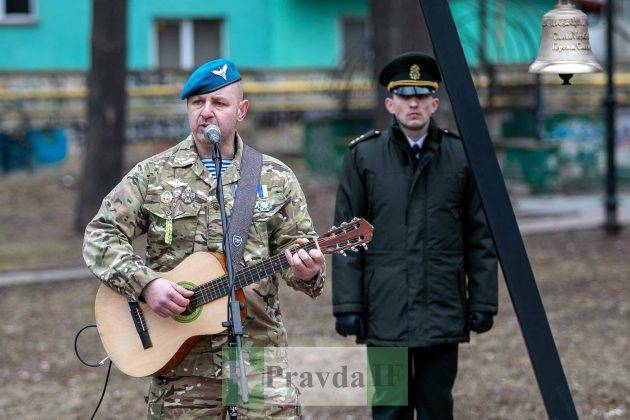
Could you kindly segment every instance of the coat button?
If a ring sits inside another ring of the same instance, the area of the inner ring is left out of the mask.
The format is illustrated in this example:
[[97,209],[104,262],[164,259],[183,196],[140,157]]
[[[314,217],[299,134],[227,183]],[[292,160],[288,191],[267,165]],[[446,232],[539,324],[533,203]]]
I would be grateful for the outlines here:
[[219,210],[219,206],[218,201],[217,203],[216,201],[212,203],[212,206],[214,210]]

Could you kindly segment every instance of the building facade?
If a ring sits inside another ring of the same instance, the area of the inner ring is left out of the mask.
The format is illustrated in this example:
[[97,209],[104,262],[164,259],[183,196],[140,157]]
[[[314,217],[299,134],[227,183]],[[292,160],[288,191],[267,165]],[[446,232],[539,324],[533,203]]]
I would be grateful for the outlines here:
[[[309,166],[331,173],[330,162],[337,162],[348,140],[372,124],[368,117],[375,104],[370,61],[369,0],[241,0],[220,2],[216,0],[127,0],[128,108],[126,137],[129,143],[173,140],[185,135],[188,129],[177,95],[190,69],[212,57],[221,56],[233,59],[243,72],[247,93],[255,104],[248,120],[254,130],[263,150],[297,154],[304,150],[307,160],[320,157],[321,163],[308,161]],[[542,15],[553,8],[556,0],[450,0],[451,9],[493,139],[499,140],[504,172],[509,180],[522,180],[535,191],[599,186],[603,167],[603,122],[600,113],[604,89],[603,75],[575,77],[581,88],[569,90],[561,86],[558,78],[541,78],[544,86],[537,98],[535,76],[527,73],[527,66],[535,59],[539,45]],[[0,136],[15,127],[45,128],[52,139],[61,127],[73,144],[82,144],[85,127],[86,72],[89,68],[92,0],[0,0]],[[616,0],[618,68],[618,157],[620,178],[630,180],[630,141],[626,122],[629,114],[628,51],[630,0]],[[591,31],[592,49],[602,65],[604,24],[598,0],[592,0]]]
[[[210,57],[228,56],[245,69],[331,69],[341,67],[365,53],[368,47],[368,32],[369,0],[240,0],[236,1],[196,0],[128,0],[128,62],[130,70],[178,69],[189,70]],[[0,0],[0,71],[86,71],[90,61],[91,0]],[[497,63],[527,63],[535,57],[540,37],[540,17],[553,6],[554,0],[486,0],[483,11],[478,0],[451,0],[451,7],[470,66],[477,66],[481,53],[486,61]]]
[[[302,68],[335,68],[343,59],[344,50],[356,47],[352,43],[367,40],[367,25],[366,18],[368,7],[366,0],[249,0],[229,1],[187,0],[128,0],[128,62],[130,70],[175,69],[189,69],[208,59],[219,55],[229,57],[245,69]],[[84,71],[88,69],[90,58],[91,0],[0,0],[0,71]]]

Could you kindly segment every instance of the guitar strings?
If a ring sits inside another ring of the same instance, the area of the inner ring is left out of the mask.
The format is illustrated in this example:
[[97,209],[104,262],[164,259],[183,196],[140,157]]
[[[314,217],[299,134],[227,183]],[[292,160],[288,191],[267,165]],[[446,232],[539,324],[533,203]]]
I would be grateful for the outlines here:
[[[241,288],[262,278],[272,275],[276,272],[286,268],[289,266],[285,259],[283,259],[283,254],[279,254],[264,261],[237,272],[236,283],[236,288]],[[226,295],[229,291],[229,285],[227,281],[227,276],[223,276],[203,285],[199,286],[200,297],[203,302],[199,303],[204,304],[219,297]],[[315,248],[315,242],[310,242],[302,246],[295,248],[309,250]],[[199,302],[195,298],[195,304]]]
[[[236,288],[239,289],[263,278],[272,275],[276,272],[289,267],[283,254],[279,254],[264,261],[241,270],[237,273],[236,284]],[[194,306],[202,305],[223,296],[229,294],[229,283],[226,275],[198,287],[198,294],[192,298]],[[296,248],[308,250],[315,248],[315,243],[312,242]],[[198,295],[200,299],[196,299]]]
[[[236,273],[235,286],[239,289],[260,279],[271,276],[277,272],[290,267],[284,254],[278,254],[267,259],[252,266],[244,268]],[[198,286],[192,289],[195,293],[190,304],[194,307],[200,306],[218,298],[227,295],[229,291],[228,277],[225,275],[211,281]],[[304,249],[308,251],[316,248],[316,243],[313,241],[295,248],[295,250]]]
[[[289,265],[283,257],[283,254],[278,254],[267,259],[250,267],[247,267],[237,272],[235,276],[235,287],[239,289],[262,278],[270,276],[276,272],[287,268]],[[192,289],[196,294],[191,298],[193,307],[205,304],[229,293],[229,281],[227,275],[218,278]],[[333,229],[326,234],[306,244],[294,247],[295,250],[304,249],[308,251],[315,248],[318,244],[338,235],[340,232],[347,233],[358,228],[357,223],[352,223],[345,226]],[[262,270],[265,274],[260,274]],[[266,271],[270,268],[270,272]]]
[[[237,272],[236,283],[236,288],[241,288],[251,283],[259,278],[267,277],[282,269],[288,267],[288,263],[282,264],[283,254],[280,254],[265,261]],[[205,303],[227,294],[229,290],[229,286],[227,276],[223,276],[213,281],[205,284],[200,287],[201,296]]]
[[[251,283],[251,280],[258,278],[263,278],[273,274],[277,271],[289,267],[283,254],[278,254],[274,256],[256,264],[250,267],[245,268],[236,273],[236,285],[241,287]],[[310,248],[307,244],[304,248]],[[260,273],[264,271],[264,275]],[[226,283],[224,286],[228,286]],[[303,248],[301,247],[297,249]]]

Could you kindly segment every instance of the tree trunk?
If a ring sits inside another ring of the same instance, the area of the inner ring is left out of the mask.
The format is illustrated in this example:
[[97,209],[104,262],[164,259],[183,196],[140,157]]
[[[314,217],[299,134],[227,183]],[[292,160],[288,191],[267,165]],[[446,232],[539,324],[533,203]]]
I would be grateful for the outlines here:
[[[384,109],[384,101],[387,95],[387,90],[378,84],[378,76],[383,67],[395,57],[405,52],[414,51],[427,53],[434,56],[433,49],[418,0],[370,0],[372,31],[372,37],[374,56],[374,77],[377,100],[374,116],[375,127],[385,128],[391,124],[392,116]],[[442,109],[446,110],[450,109],[445,91],[441,89],[440,96]]]
[[126,65],[126,32],[127,0],[92,0],[92,11],[91,67],[87,80],[87,121],[86,128],[83,173],[75,223],[76,233],[82,233],[86,225],[96,213],[104,197],[118,181],[122,173],[123,150],[125,139],[125,114],[126,100],[125,87]]

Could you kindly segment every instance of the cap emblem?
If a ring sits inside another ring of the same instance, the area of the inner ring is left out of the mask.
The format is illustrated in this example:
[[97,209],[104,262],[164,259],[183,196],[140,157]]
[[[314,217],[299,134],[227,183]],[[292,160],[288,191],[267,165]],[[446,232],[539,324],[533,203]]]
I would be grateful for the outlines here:
[[220,76],[225,80],[227,80],[227,75],[226,75],[228,67],[227,64],[224,64],[220,69],[212,70],[212,73],[218,76]]
[[409,75],[412,80],[420,80],[421,75],[420,68],[418,65],[414,64],[410,67]]

